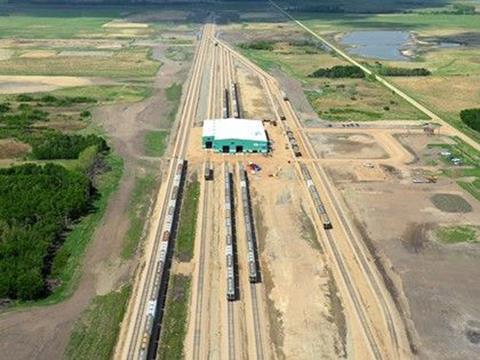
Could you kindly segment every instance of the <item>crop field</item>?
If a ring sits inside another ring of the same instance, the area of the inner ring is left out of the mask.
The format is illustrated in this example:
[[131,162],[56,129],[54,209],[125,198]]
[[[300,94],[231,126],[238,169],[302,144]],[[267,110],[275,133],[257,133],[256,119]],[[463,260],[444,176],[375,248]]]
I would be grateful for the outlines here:
[[115,78],[122,77],[144,77],[153,76],[159,68],[159,63],[149,59],[149,50],[145,48],[133,48],[128,50],[123,50],[115,52],[112,56],[100,56],[93,58],[90,56],[56,56],[44,58],[17,58],[13,57],[8,60],[0,61],[0,74],[7,75],[44,75],[53,76],[57,75],[80,76],[90,76]]
[[460,129],[476,139],[480,139],[480,134],[470,129],[460,121],[459,113],[462,109],[477,107],[480,101],[480,75],[473,76],[458,76],[452,77],[434,76],[426,78],[396,78],[390,80],[407,93],[412,95],[422,103],[431,107],[434,111]]

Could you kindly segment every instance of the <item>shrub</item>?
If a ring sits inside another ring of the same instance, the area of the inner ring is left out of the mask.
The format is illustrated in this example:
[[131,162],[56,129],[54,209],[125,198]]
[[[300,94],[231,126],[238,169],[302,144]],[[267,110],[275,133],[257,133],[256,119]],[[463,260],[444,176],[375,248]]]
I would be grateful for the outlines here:
[[428,76],[432,74],[428,69],[422,68],[406,68],[398,67],[384,66],[380,63],[377,62],[374,69],[377,73],[383,76]]
[[87,118],[91,117],[91,112],[87,110],[85,110],[81,112],[80,115],[81,118]]
[[80,153],[87,148],[91,146],[96,146],[99,152],[103,152],[109,150],[105,140],[101,137],[94,135],[73,135],[58,133],[50,133],[42,137],[34,139],[31,143],[32,147],[32,154],[34,158],[40,160],[63,159],[77,159]]
[[337,65],[331,68],[321,68],[309,75],[309,77],[320,78],[318,77],[335,78],[364,78],[365,74],[359,67],[352,65]]
[[244,49],[262,50],[266,50],[271,51],[274,49],[274,41],[260,40],[259,41],[255,41],[253,42],[240,44],[239,46]]
[[460,112],[460,117],[463,123],[464,123],[468,126],[474,130],[479,131],[480,131],[480,108],[473,108],[471,109],[465,109]]
[[0,106],[0,114],[6,113],[10,111],[11,109],[10,104],[8,103],[1,103]]

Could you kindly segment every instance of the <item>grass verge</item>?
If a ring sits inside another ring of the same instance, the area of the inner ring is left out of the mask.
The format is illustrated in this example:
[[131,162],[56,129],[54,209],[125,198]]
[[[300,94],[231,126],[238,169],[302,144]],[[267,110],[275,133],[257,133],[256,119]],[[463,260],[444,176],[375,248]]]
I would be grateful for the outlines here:
[[135,102],[140,101],[151,95],[152,90],[151,85],[145,83],[145,86],[124,84],[122,85],[97,85],[76,87],[61,89],[49,92],[50,95],[56,96],[79,97],[90,97],[95,98],[98,102],[105,103],[128,102]]
[[136,180],[135,186],[131,196],[129,207],[129,218],[130,222],[122,250],[121,255],[123,259],[128,259],[133,256],[137,248],[139,242],[142,236],[147,213],[151,203],[151,199],[150,197],[155,187],[156,181],[155,176],[149,174]]
[[463,226],[454,226],[442,227],[438,229],[435,233],[436,237],[441,243],[446,244],[453,244],[466,242],[469,243],[474,243],[479,242],[476,228],[469,226],[465,225]]
[[118,291],[111,292],[105,295],[95,297],[88,309],[84,312],[79,320],[75,323],[74,328],[65,353],[66,359],[87,360],[95,359],[98,360],[107,360],[112,358],[114,348],[120,328],[120,324],[123,318],[127,305],[131,290],[131,286],[124,286]]
[[164,154],[167,144],[167,138],[170,132],[162,130],[150,130],[145,134],[144,145],[144,151],[147,156],[154,157],[160,157]]
[[187,262],[191,260],[193,255],[194,243],[198,210],[198,206],[200,194],[200,185],[199,180],[195,179],[187,183],[183,202],[180,215],[179,225],[175,250],[175,256],[180,261]]
[[93,234],[104,214],[110,197],[117,189],[123,170],[123,160],[117,156],[112,154],[105,157],[105,163],[110,167],[109,171],[101,175],[97,180],[97,188],[99,195],[93,205],[95,211],[81,220],[66,237],[65,241],[56,256],[53,264],[52,275],[57,277],[61,280],[61,284],[51,295],[44,299],[35,303],[38,304],[49,304],[56,303],[71,295],[75,288],[81,275],[80,266],[87,246]]
[[[442,162],[449,167],[443,170],[447,176],[456,180],[457,184],[479,201],[480,201],[480,153],[457,137],[453,137],[456,143],[454,144],[433,144],[428,147],[434,148],[438,148],[441,150],[450,152],[452,156],[446,157],[442,157]],[[451,160],[453,158],[457,158],[461,160],[462,166],[458,167],[452,165]]]
[[187,276],[175,274],[171,278],[168,293],[165,316],[163,320],[163,328],[158,351],[159,359],[171,360],[178,359],[183,359],[184,351],[183,345],[187,329],[186,319],[187,320],[189,298],[191,282],[191,278]]
[[166,95],[167,99],[172,105],[172,107],[170,111],[167,116],[168,124],[172,125],[175,120],[180,104],[181,97],[182,91],[182,85],[180,84],[175,83],[166,89]]

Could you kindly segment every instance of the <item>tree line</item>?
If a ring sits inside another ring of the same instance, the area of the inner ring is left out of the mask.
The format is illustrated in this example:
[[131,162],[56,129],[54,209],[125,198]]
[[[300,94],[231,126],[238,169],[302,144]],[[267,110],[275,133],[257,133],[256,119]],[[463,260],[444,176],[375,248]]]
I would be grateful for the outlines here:
[[422,68],[410,68],[398,67],[384,66],[380,63],[376,63],[372,69],[380,75],[385,76],[428,76],[432,74],[428,69]]
[[359,67],[352,65],[337,65],[330,68],[321,68],[313,72],[309,77],[318,78],[322,77],[329,78],[365,78],[365,73]]
[[474,130],[479,131],[480,133],[480,108],[474,108],[470,109],[465,109],[460,112],[460,117],[463,123],[465,124]]
[[61,235],[69,224],[88,212],[93,192],[93,188],[89,179],[85,174],[75,171],[70,171],[59,165],[49,164],[42,166],[31,164],[0,169],[0,237],[0,298],[7,298],[27,300],[38,298],[48,294],[47,281],[50,270],[50,263],[56,248],[61,244]]
[[272,51],[274,48],[274,44],[276,44],[272,41],[264,40],[257,40],[259,41],[255,41],[247,43],[243,43],[239,45],[239,47],[244,49],[261,50],[265,50]]
[[55,132],[46,134],[45,136],[34,138],[29,142],[32,146],[32,157],[38,160],[67,159],[77,159],[80,153],[87,148],[91,146],[96,146],[99,152],[104,152],[108,150],[108,146],[104,138],[94,135],[81,135],[57,133]]

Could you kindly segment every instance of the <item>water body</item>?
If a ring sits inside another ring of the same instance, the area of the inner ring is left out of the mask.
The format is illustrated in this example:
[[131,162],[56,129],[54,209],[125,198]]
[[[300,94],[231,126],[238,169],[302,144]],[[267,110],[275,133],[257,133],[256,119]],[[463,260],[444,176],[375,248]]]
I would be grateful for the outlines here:
[[362,57],[379,59],[384,60],[408,60],[408,57],[403,55],[400,51],[406,48],[411,35],[408,31],[382,30],[376,30],[374,31],[354,31],[347,34],[340,39],[341,44],[348,47],[347,52],[353,55],[357,55]]

